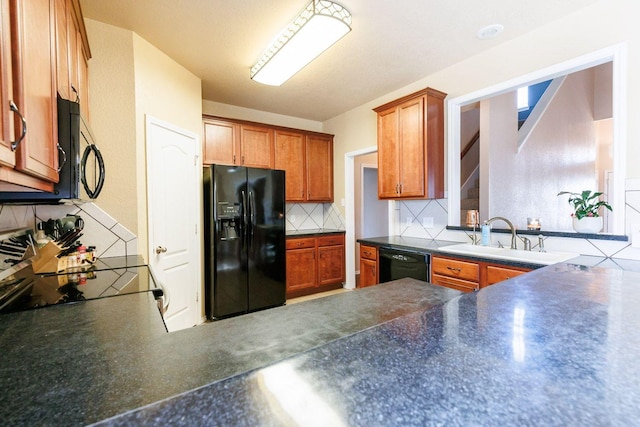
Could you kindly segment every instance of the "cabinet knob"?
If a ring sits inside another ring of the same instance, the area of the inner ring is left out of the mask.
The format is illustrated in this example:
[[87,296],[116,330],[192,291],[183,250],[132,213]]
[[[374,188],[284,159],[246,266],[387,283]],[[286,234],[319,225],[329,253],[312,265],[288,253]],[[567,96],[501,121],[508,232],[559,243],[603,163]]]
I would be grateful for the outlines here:
[[167,252],[167,248],[162,246],[158,246],[155,250],[156,254],[166,253]]

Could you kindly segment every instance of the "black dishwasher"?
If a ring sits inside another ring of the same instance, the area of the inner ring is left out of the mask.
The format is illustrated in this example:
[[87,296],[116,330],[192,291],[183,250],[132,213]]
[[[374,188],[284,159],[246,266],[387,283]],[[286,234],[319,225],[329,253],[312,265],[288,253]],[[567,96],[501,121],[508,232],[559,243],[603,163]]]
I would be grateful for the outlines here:
[[413,278],[427,282],[429,281],[429,262],[430,258],[429,254],[400,250],[384,247],[380,247],[379,252],[379,268],[380,266],[379,279],[380,283],[408,277]]

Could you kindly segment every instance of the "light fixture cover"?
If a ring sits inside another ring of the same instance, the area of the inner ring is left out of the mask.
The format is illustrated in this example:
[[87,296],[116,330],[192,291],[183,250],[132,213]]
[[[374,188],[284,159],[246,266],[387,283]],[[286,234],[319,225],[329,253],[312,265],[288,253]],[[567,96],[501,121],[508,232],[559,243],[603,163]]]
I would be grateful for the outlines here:
[[319,0],[313,0],[274,40],[251,69],[250,75],[252,80],[268,85],[279,86],[341,38],[351,30],[351,14],[342,6],[331,1]]

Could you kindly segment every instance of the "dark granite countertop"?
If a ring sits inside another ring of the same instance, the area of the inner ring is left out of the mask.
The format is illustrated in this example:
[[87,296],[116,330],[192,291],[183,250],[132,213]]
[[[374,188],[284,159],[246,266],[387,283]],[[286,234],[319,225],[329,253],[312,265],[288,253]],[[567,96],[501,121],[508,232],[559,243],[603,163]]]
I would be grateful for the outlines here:
[[314,229],[294,230],[286,231],[286,237],[294,237],[313,236],[327,234],[344,234],[345,232],[344,230],[332,229],[328,229],[322,228],[324,229]]
[[[555,264],[480,290],[411,312],[373,327],[297,354],[274,364],[220,381],[105,421],[105,425],[225,425],[244,426],[267,425],[540,425],[551,426],[582,425],[640,425],[640,369],[636,360],[640,350],[640,274],[616,269],[587,267],[573,264]],[[327,300],[337,304],[344,296],[362,293],[356,291]]]
[[0,417],[6,425],[83,425],[95,422],[194,390],[236,375],[258,369],[405,315],[437,307],[461,293],[408,278],[393,282],[223,320],[172,333],[166,333],[155,302],[149,293],[133,294],[9,314],[0,316],[0,370],[4,373],[0,378]]

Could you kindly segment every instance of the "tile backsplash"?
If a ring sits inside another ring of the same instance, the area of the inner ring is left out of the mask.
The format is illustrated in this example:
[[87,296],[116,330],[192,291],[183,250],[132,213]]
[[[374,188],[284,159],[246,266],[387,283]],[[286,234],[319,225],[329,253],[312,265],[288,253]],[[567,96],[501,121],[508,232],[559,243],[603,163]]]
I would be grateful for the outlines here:
[[84,203],[80,204],[58,205],[0,205],[0,230],[4,230],[28,227],[35,230],[36,223],[50,219],[57,219],[69,215],[79,215],[84,221],[83,235],[79,240],[87,246],[96,246],[97,255],[102,257],[138,255],[138,239],[134,234],[94,203]]
[[[401,236],[464,242],[471,242],[468,232],[446,229],[448,219],[446,199],[405,201],[396,203],[396,229]],[[631,247],[631,241],[620,241],[593,239],[582,239],[565,237],[545,236],[544,245],[547,250],[563,251],[616,259],[640,260],[640,248]],[[633,229],[640,229],[640,179],[629,179],[626,184],[625,201],[626,234],[631,239]],[[510,235],[501,233],[492,233],[493,244],[501,243],[507,247],[510,243]],[[532,239],[534,251],[537,247],[537,239]],[[519,247],[523,244],[518,241]],[[429,223],[432,217],[433,223]]]
[[326,228],[324,229],[330,229],[345,230],[345,222],[339,210],[334,204],[326,203],[286,203],[286,230],[291,231]]

